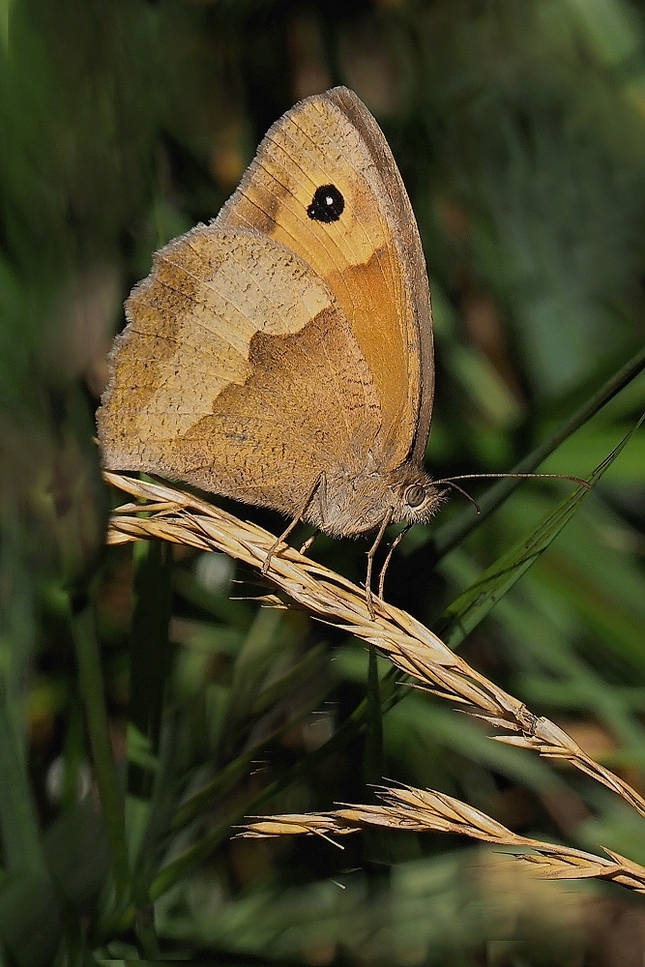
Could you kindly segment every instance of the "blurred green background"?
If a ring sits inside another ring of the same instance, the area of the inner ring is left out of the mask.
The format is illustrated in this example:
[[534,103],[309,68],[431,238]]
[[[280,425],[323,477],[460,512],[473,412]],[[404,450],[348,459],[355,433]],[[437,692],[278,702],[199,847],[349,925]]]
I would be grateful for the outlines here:
[[[263,590],[256,576],[223,558],[152,545],[104,550],[108,506],[118,500],[101,483],[93,417],[106,376],[106,351],[123,321],[122,302],[161,244],[216,212],[235,186],[267,127],[297,99],[341,82],[354,89],[380,121],[397,159],[419,221],[432,286],[437,346],[437,399],[427,463],[437,476],[510,470],[642,349],[645,326],[645,4],[626,0],[274,0],[0,0],[0,965],[26,967],[175,961],[208,964],[641,964],[645,950],[644,907],[624,890],[526,882],[486,850],[445,837],[379,833],[346,839],[344,852],[319,839],[257,844],[231,839],[231,826],[249,812],[331,808],[334,801],[365,802],[380,775],[454,794],[521,832],[594,849],[601,844],[645,863],[645,823],[592,781],[490,741],[479,725],[435,698],[402,687],[387,710],[337,734],[367,694],[368,664],[363,645],[299,612],[261,610],[248,598]],[[560,538],[461,646],[466,658],[530,706],[564,726],[587,750],[643,791],[645,683],[645,434],[635,435]],[[436,523],[409,533],[390,569],[385,596],[433,626],[454,598],[559,501],[570,485],[535,481],[520,488],[467,539],[438,560],[432,538],[464,511],[455,497]],[[540,469],[585,476],[609,453],[645,408],[645,380],[641,375],[567,439]],[[364,578],[366,542],[318,540],[312,553],[357,581]],[[283,523],[273,514],[237,508],[278,533]]]

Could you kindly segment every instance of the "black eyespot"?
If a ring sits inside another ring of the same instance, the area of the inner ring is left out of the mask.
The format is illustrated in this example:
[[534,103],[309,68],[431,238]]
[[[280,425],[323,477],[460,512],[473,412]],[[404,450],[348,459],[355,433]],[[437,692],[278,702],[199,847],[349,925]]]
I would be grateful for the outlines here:
[[316,189],[312,201],[307,209],[308,216],[313,220],[328,223],[336,221],[340,218],[345,206],[343,195],[336,186],[331,184],[321,186]]
[[419,507],[426,500],[426,490],[420,485],[411,485],[406,490],[404,494],[404,498],[409,507],[415,508]]

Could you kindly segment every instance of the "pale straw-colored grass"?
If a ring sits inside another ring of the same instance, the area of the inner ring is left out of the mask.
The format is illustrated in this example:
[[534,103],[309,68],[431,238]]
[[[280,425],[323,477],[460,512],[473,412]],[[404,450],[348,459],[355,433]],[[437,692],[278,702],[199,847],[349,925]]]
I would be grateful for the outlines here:
[[383,827],[417,833],[430,831],[463,835],[513,851],[517,860],[528,865],[532,873],[544,879],[569,879],[600,878],[612,881],[645,894],[645,868],[607,849],[604,857],[558,844],[549,843],[516,834],[481,811],[443,793],[404,786],[398,787],[382,786],[375,791],[384,804],[348,806],[326,813],[285,814],[261,818],[245,826],[238,836],[242,838],[271,838],[287,835],[316,835],[326,838],[358,832],[363,829]]
[[[288,546],[272,556],[267,576],[286,595],[307,610],[371,644],[423,688],[459,705],[460,709],[485,720],[496,730],[490,738],[563,761],[583,772],[620,796],[645,818],[645,800],[629,784],[586,754],[570,736],[547,718],[535,715],[521,702],[476,671],[448,648],[444,642],[410,615],[382,601],[374,599],[375,618],[370,617],[364,590]],[[645,869],[607,850],[607,858],[519,837],[479,811],[439,793],[412,789],[384,789],[381,793],[388,805],[355,807],[320,816],[276,817],[248,826],[249,833],[269,835],[299,832],[338,833],[354,831],[367,823],[412,829],[437,829],[464,834],[515,849],[535,851],[523,856],[542,877],[600,877],[613,879],[636,890],[645,890]],[[219,551],[260,570],[275,539],[272,534],[170,484],[149,482],[107,472],[106,481],[136,499],[114,510],[107,533],[109,544],[121,544],[141,539],[159,539],[203,550]],[[276,595],[266,594],[261,600],[274,605],[281,603]]]

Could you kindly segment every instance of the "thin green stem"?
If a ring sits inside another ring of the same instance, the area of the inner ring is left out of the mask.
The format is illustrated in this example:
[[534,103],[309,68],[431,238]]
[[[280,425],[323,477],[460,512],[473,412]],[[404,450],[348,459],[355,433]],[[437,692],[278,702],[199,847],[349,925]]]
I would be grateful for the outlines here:
[[83,700],[95,774],[111,853],[117,896],[121,900],[127,892],[130,878],[125,833],[125,817],[123,797],[111,749],[109,726],[105,703],[103,674],[95,631],[93,605],[89,604],[75,616],[70,605],[69,620],[77,658],[81,696]]
[[[564,421],[551,436],[515,465],[510,472],[514,474],[532,472],[564,441],[591,418],[645,368],[645,348],[636,354],[603,385],[600,390]],[[469,507],[461,514],[438,528],[429,542],[438,560],[458,545],[520,485],[521,479],[504,478],[492,486],[478,501],[481,511],[479,516],[473,507]],[[428,554],[427,543],[422,550]]]

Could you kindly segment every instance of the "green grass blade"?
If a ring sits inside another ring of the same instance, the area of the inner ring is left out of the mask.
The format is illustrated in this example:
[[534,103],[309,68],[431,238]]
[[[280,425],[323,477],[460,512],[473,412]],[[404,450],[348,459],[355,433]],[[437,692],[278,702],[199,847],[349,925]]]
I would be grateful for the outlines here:
[[139,911],[135,925],[142,950],[149,955],[157,955],[158,946],[152,921],[148,914],[150,878],[154,875],[160,830],[154,814],[160,809],[154,793],[158,791],[159,742],[166,684],[171,667],[171,648],[169,638],[169,626],[172,610],[172,550],[167,544],[159,542],[142,542],[133,548],[134,576],[134,605],[130,636],[130,695],[127,746],[128,774],[125,816],[127,845],[132,866],[132,897]]
[[141,542],[133,547],[134,565],[134,595],[135,601],[130,632],[130,703],[129,716],[130,734],[138,736],[136,744],[140,755],[128,756],[128,792],[144,799],[149,798],[154,778],[154,762],[158,751],[164,692],[171,659],[168,631],[172,608],[172,595],[171,582],[172,560],[170,547],[160,542]]
[[70,602],[69,609],[69,621],[78,664],[80,690],[83,701],[95,773],[110,850],[117,896],[122,899],[127,893],[130,877],[125,835],[125,816],[123,796],[112,753],[108,720],[105,702],[103,674],[95,629],[93,605],[89,603],[79,614],[73,615]]
[[[635,355],[604,384],[600,390],[563,422],[551,436],[515,465],[510,473],[531,473],[565,440],[584,424],[612,399],[645,368],[645,349]],[[478,501],[482,515],[477,515],[475,509],[469,506],[464,512],[437,529],[429,540],[437,560],[443,556],[460,543],[520,485],[523,481],[513,478],[505,478],[493,485]],[[424,548],[426,554],[429,549],[425,543]]]
[[[481,621],[549,546],[577,510],[589,492],[583,487],[579,487],[552,512],[541,520],[530,535],[515,544],[481,575],[479,579],[456,599],[443,614],[436,630],[452,648],[456,647]],[[589,477],[589,484],[593,487],[623,450],[629,440],[643,422],[645,415]]]
[[36,808],[30,788],[27,760],[27,745],[24,728],[24,684],[37,640],[36,607],[35,593],[24,557],[25,536],[18,520],[17,508],[12,499],[3,497],[0,506],[0,827],[2,862],[7,870],[29,870],[33,873],[42,873],[44,869]]
[[367,705],[367,723],[363,766],[364,780],[367,785],[380,782],[383,777],[384,752],[383,747],[383,724],[378,665],[378,652],[374,646],[370,644],[368,654]]

